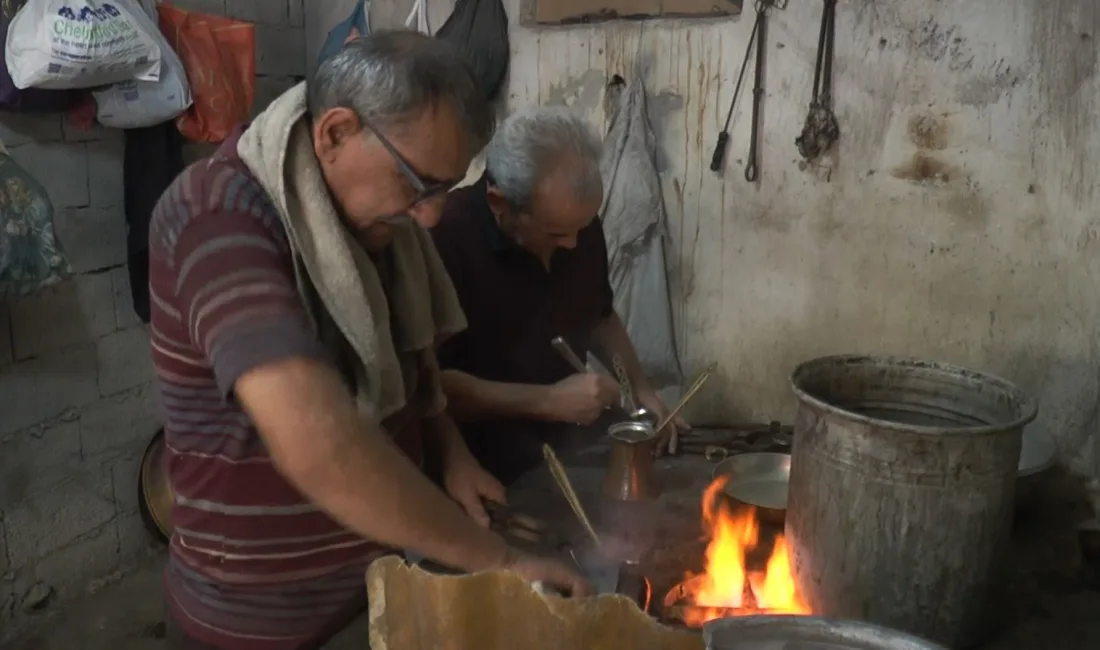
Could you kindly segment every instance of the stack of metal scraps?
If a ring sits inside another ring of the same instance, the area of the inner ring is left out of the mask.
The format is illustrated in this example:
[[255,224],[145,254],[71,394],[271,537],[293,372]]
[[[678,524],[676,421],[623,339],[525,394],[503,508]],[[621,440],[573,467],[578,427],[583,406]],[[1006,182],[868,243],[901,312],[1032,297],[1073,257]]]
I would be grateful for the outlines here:
[[582,599],[569,599],[542,594],[517,575],[502,571],[460,576],[436,575],[408,565],[399,557],[389,556],[372,563],[367,578],[370,607],[370,647],[374,650],[515,650],[617,650],[624,648],[635,650],[705,650],[700,633],[668,629],[646,615],[629,598],[619,595],[604,595]]

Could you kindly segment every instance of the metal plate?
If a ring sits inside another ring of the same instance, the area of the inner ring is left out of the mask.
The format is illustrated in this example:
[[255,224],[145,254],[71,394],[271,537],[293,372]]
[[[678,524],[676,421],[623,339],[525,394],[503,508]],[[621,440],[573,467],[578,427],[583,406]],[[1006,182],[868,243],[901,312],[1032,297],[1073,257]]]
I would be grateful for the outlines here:
[[167,541],[170,537],[173,529],[171,522],[171,512],[173,497],[164,466],[164,429],[159,429],[144,452],[139,471],[138,489],[139,507],[144,524],[149,532],[163,541]]
[[714,469],[713,477],[728,476],[729,480],[724,489],[725,494],[742,503],[772,510],[785,510],[787,506],[791,458],[790,454],[764,452],[739,454],[720,462]]
[[1018,477],[1025,477],[1040,473],[1053,466],[1056,460],[1057,451],[1055,445],[1048,438],[1041,436],[1036,432],[1034,427],[1025,427],[1023,433],[1021,454],[1018,469]]
[[858,622],[836,621],[815,617],[791,616],[755,616],[723,619],[704,625],[704,639],[707,650],[947,650],[940,646],[903,633],[878,626]]

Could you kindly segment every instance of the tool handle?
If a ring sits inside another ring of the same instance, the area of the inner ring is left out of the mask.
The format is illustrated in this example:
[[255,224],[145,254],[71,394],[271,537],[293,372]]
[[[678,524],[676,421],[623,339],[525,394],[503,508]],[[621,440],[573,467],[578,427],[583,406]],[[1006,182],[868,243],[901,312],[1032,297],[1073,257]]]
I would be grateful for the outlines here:
[[718,136],[710,165],[710,170],[714,172],[719,172],[723,165],[729,140],[729,133],[723,130]]
[[589,371],[585,364],[581,361],[563,337],[559,336],[552,339],[551,345],[576,372],[581,373],[587,373]]

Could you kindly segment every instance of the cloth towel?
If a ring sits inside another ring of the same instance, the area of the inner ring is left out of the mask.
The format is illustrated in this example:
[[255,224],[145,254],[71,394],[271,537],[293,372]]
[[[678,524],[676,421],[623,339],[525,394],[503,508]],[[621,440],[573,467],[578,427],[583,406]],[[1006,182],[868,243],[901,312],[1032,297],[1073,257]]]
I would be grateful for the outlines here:
[[394,228],[394,239],[386,253],[386,291],[375,263],[344,224],[329,192],[314,154],[304,81],[272,102],[248,127],[238,145],[238,155],[271,197],[285,226],[295,258],[297,286],[318,334],[334,356],[353,351],[355,359],[336,359],[350,376],[360,411],[378,423],[406,407],[406,394],[400,355],[431,350],[439,341],[466,328],[466,321],[454,288],[429,234],[410,220]]

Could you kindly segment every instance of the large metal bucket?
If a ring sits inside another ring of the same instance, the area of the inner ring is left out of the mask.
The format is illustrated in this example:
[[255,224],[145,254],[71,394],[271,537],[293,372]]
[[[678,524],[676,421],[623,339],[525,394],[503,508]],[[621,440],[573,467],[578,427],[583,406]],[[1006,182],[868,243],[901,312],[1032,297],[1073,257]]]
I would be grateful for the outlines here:
[[816,616],[861,620],[914,634],[957,650],[974,646],[995,631],[993,596],[1001,585],[1011,529],[1015,483],[1023,427],[1037,415],[1034,401],[1007,381],[958,367],[912,359],[836,356],[807,361],[795,370],[791,379],[798,402],[793,449],[786,530],[798,589]]

